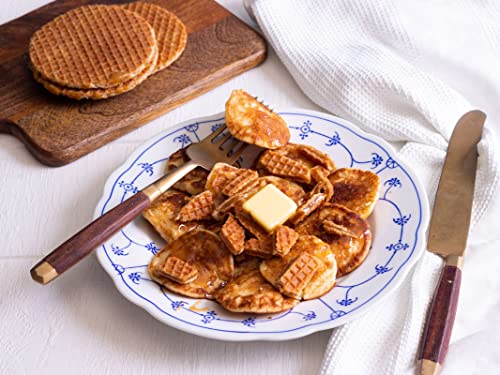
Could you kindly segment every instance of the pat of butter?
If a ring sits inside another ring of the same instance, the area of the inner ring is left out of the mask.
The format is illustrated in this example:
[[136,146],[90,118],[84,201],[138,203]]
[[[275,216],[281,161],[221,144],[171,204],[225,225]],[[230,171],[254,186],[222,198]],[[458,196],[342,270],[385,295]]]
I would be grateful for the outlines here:
[[272,184],[267,185],[254,195],[243,204],[243,209],[251,215],[255,221],[261,225],[267,232],[272,232],[277,226],[281,225],[297,210],[297,206],[294,201]]

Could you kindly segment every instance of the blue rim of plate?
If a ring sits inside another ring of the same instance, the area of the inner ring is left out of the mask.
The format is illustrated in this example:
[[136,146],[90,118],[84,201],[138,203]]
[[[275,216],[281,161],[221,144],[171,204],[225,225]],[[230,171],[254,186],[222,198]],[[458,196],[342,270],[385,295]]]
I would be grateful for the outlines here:
[[[418,203],[418,223],[415,229],[413,244],[399,249],[403,235],[403,229],[409,218],[401,213],[396,204],[392,202],[400,214],[392,221],[401,227],[399,243],[392,243],[385,248],[393,253],[386,265],[375,265],[375,277],[393,270],[387,267],[394,256],[402,249],[408,254],[385,284],[369,298],[348,311],[344,311],[354,300],[348,296],[350,291],[357,286],[336,286],[347,290],[344,299],[336,301],[345,308],[335,308],[321,298],[317,299],[330,310],[329,319],[320,321],[312,321],[317,317],[314,311],[303,313],[291,310],[276,317],[273,321],[283,318],[290,314],[299,314],[305,323],[299,327],[278,331],[230,329],[212,328],[209,323],[218,320],[230,323],[236,323],[255,328],[257,322],[255,316],[248,316],[244,319],[230,320],[220,319],[214,311],[203,312],[189,311],[199,315],[199,324],[180,318],[139,293],[134,287],[142,280],[152,281],[142,276],[140,272],[124,272],[145,265],[124,267],[112,259],[111,254],[125,254],[126,248],[111,248],[105,243],[97,251],[98,260],[113,280],[118,290],[130,301],[142,307],[159,320],[178,329],[197,335],[209,338],[232,341],[271,340],[275,341],[299,338],[321,330],[333,328],[352,320],[382,300],[399,286],[424,251],[424,234],[428,223],[429,213],[427,196],[418,179],[408,172],[409,168],[398,157],[393,157],[395,152],[391,146],[383,140],[367,133],[345,120],[327,114],[301,109],[291,109],[279,113],[285,117],[298,116],[324,121],[351,133],[355,136],[378,147],[386,155],[373,154],[371,159],[360,161],[356,159],[350,149],[342,143],[339,132],[334,129],[329,135],[316,131],[311,121],[307,120],[296,126],[290,126],[291,132],[307,143],[307,139],[311,133],[325,138],[325,145],[342,147],[351,160],[351,167],[368,163],[377,174],[385,170],[398,168],[407,176],[413,187]],[[165,150],[165,157],[152,163],[139,163],[141,156],[156,145],[169,137],[181,147],[187,146],[192,140],[199,141],[198,131],[200,126],[211,125],[211,132],[224,121],[224,113],[186,121],[162,132],[139,146],[130,156],[107,180],[104,187],[104,193],[95,210],[94,217],[98,217],[111,208],[107,206],[116,191],[124,191],[120,201],[139,190],[134,184],[135,179],[131,182],[126,182],[121,178],[135,166],[140,166],[140,171],[136,179],[141,175],[153,175],[154,164],[164,162],[173,151]],[[396,177],[382,182],[387,188],[381,198],[386,198],[388,192],[402,184]],[[183,301],[174,300],[162,289],[163,295],[169,300],[174,311],[181,309],[187,310]],[[143,246],[154,254],[159,248],[152,242]],[[129,247],[134,241],[130,238]]]

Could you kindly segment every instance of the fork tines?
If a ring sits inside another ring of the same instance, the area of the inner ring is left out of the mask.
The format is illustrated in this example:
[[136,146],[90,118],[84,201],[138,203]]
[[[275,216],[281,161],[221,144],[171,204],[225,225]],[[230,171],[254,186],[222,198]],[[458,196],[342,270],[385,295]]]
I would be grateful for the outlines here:
[[227,126],[223,125],[214,132],[211,137],[211,143],[218,147],[218,149],[222,151],[226,151],[226,156],[230,158],[231,163],[236,162],[248,145],[232,136],[232,135],[228,130],[227,135],[223,132],[227,130]]
[[265,107],[269,110],[269,111],[274,112],[274,109],[267,104],[267,103],[263,101],[265,100],[258,99],[260,98],[258,96],[254,97],[257,101],[258,101]]

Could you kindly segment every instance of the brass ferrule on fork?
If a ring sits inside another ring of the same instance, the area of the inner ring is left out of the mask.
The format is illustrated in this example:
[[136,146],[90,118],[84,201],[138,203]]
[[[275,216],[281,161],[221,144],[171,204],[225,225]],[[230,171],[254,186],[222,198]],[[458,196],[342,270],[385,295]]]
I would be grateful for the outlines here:
[[152,203],[155,199],[159,196],[165,192],[170,188],[178,181],[198,166],[198,164],[190,160],[174,170],[169,173],[165,176],[157,180],[142,190],[149,198]]

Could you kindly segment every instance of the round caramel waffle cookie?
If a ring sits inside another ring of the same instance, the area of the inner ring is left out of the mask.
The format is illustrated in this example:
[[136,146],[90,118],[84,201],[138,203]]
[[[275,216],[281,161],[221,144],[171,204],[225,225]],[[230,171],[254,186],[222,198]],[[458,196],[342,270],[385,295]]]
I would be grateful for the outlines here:
[[187,38],[186,28],[182,21],[172,13],[168,11],[160,6],[154,4],[141,2],[133,2],[122,6],[126,9],[135,12],[146,19],[154,29],[159,51],[159,55],[155,70],[155,72],[159,71],[167,67],[177,60],[185,49]]
[[147,79],[154,71],[158,55],[158,50],[155,46],[155,53],[151,62],[145,69],[133,78],[115,86],[107,88],[85,89],[78,89],[62,86],[45,79],[41,74],[32,67],[35,80],[42,84],[48,91],[56,95],[63,95],[70,98],[79,100],[86,99],[91,99],[96,100],[109,98],[130,91]]
[[157,53],[155,34],[153,28],[144,18],[133,12],[118,6],[93,5],[77,8],[57,17],[34,33],[31,39],[29,49],[30,60],[34,70],[45,80],[66,88],[87,89],[104,89],[117,86],[136,77],[150,66]]

